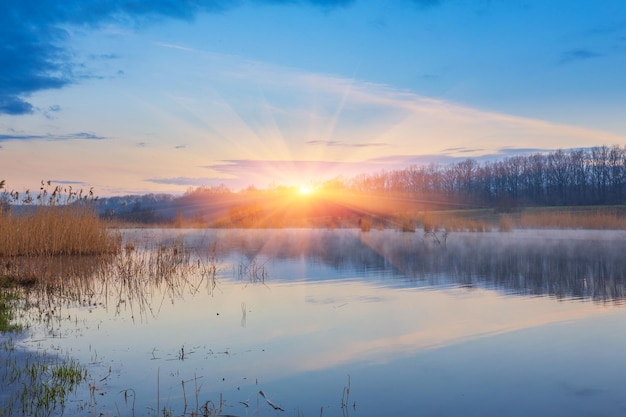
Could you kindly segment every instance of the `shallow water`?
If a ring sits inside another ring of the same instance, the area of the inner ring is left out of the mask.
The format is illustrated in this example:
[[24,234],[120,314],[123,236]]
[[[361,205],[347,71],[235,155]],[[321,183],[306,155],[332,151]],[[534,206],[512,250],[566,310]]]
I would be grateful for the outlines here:
[[[71,397],[63,415],[155,415],[165,409],[176,415],[190,415],[206,404],[221,406],[223,416],[300,416],[463,415],[552,416],[623,415],[626,410],[626,334],[622,331],[626,322],[626,232],[520,231],[509,233],[450,233],[445,244],[437,244],[429,235],[391,231],[319,230],[127,230],[124,238],[138,247],[147,242],[183,242],[193,260],[204,263],[215,242],[217,273],[214,280],[198,273],[169,282],[131,287],[103,281],[87,287],[80,299],[60,302],[45,321],[40,310],[21,319],[32,324],[30,336],[18,344],[24,349],[67,353],[89,367],[91,391],[86,383]],[[286,411],[275,410],[258,392],[263,391],[272,403]]]

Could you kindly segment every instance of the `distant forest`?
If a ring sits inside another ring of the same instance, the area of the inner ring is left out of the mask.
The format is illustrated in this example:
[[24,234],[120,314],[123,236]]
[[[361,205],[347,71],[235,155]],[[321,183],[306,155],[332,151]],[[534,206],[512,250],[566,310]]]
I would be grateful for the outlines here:
[[479,163],[471,158],[449,166],[432,165],[411,167],[401,170],[360,176],[347,182],[349,188],[363,192],[377,192],[406,193],[426,200],[443,201],[458,207],[560,206],[567,205],[602,205],[623,204],[626,200],[626,148],[601,146],[592,148],[566,151],[560,150],[551,153],[509,157],[499,161]]
[[366,215],[385,216],[417,211],[480,208],[491,208],[502,211],[525,207],[619,205],[626,203],[626,148],[615,145],[509,157],[496,161],[478,162],[472,158],[450,165],[411,166],[405,169],[364,174],[351,178],[337,178],[320,184],[318,191],[310,199],[294,197],[298,190],[287,187],[277,187],[266,190],[258,190],[253,187],[236,192],[223,186],[190,188],[184,195],[176,197],[168,194],[152,194],[104,199],[100,209],[103,216],[127,221],[147,223],[188,222],[217,226],[277,226],[307,224],[304,220],[315,218],[358,218]]

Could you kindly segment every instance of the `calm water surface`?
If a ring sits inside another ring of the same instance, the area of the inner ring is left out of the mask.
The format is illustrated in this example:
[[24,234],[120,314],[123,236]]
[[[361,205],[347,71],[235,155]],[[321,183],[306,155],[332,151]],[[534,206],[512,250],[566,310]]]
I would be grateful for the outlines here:
[[[623,416],[626,412],[626,232],[522,231],[509,233],[451,234],[444,246],[419,233],[410,234],[387,230],[364,233],[357,230],[127,230],[124,237],[138,248],[144,243],[183,241],[192,258],[204,265],[210,252],[217,269],[215,280],[199,273],[178,279],[175,285],[164,282],[136,286],[111,282],[91,286],[81,300],[69,300],[56,307],[51,320],[22,319],[33,323],[32,335],[19,343],[24,349],[67,353],[89,367],[92,390],[85,383],[66,407],[65,415],[141,416],[163,414],[163,408],[175,415],[190,415],[209,400],[216,405],[222,400],[224,416],[377,416],[404,415],[447,416]],[[275,410],[258,391],[283,410]]]

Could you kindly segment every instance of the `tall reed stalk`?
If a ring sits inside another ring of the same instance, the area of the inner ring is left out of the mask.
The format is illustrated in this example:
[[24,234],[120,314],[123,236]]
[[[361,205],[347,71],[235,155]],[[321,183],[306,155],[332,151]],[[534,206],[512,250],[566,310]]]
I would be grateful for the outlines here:
[[[24,193],[3,190],[0,195],[0,257],[76,255],[97,255],[117,252],[120,247],[120,235],[107,229],[106,223],[98,217],[95,208],[97,197],[94,197],[92,189],[85,194],[82,190],[74,191],[71,187],[65,188],[56,185],[50,192],[50,182],[42,182],[38,194],[34,195],[27,189]],[[0,181],[0,190],[4,189],[4,181]]]

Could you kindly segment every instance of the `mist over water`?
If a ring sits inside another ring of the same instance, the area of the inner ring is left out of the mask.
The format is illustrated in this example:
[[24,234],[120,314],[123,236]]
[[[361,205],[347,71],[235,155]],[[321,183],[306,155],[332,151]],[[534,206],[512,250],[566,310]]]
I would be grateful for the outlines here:
[[31,323],[31,335],[18,343],[21,349],[69,353],[89,367],[93,391],[81,386],[63,415],[161,415],[164,408],[174,415],[188,415],[210,401],[222,405],[222,415],[351,416],[409,415],[620,415],[626,408],[626,369],[624,325],[626,231],[525,230],[506,233],[451,233],[445,240],[418,232],[299,229],[271,230],[170,230],[124,230],[125,245],[132,245],[136,264],[165,247],[179,247],[194,267],[184,274],[173,271],[167,280],[145,274],[128,281],[95,274],[82,280],[81,297],[45,301],[58,306],[48,320],[37,320],[41,313],[31,312],[21,319]]
[[[240,260],[288,264],[295,260],[308,262],[309,269],[288,274],[273,274],[271,278],[279,280],[322,280],[353,276],[365,278],[370,282],[383,282],[391,287],[456,286],[489,288],[516,294],[621,302],[626,295],[624,284],[626,280],[626,231],[542,230],[525,230],[502,233],[483,233],[461,232],[451,233],[445,242],[435,240],[433,236],[420,233],[405,233],[393,230],[362,232],[355,229],[337,231],[315,229],[255,230],[193,232],[185,237],[191,245],[200,247],[210,241],[219,242],[220,251],[233,262]],[[311,265],[324,266],[324,273],[311,276]],[[176,239],[167,230],[165,240]]]

